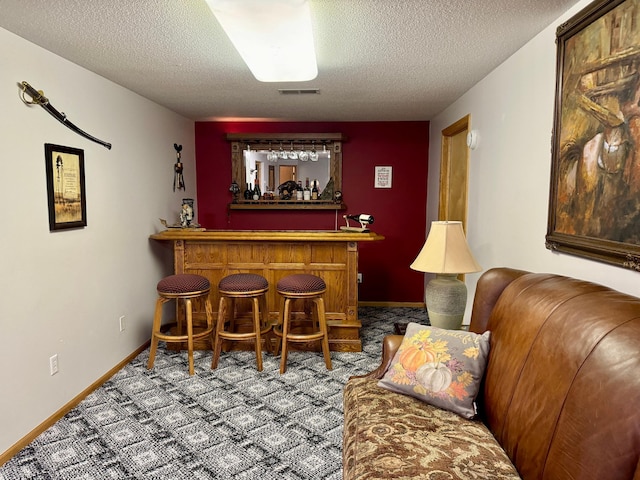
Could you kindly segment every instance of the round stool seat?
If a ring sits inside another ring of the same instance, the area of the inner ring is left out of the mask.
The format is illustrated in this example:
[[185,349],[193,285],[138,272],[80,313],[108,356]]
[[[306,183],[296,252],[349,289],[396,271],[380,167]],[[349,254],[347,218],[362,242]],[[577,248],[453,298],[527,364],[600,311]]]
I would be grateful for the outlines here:
[[220,280],[218,287],[221,292],[225,292],[242,293],[251,292],[268,289],[268,282],[262,275],[243,273],[232,274],[225,277]]
[[278,292],[285,294],[289,293],[294,294],[311,294],[316,292],[323,293],[326,289],[326,285],[323,279],[314,275],[308,274],[292,274],[281,279],[277,284],[277,288]]
[[210,289],[210,283],[208,279],[202,276],[194,274],[176,274],[165,277],[157,283],[157,290],[160,294],[164,293],[169,294],[185,294],[202,291]]

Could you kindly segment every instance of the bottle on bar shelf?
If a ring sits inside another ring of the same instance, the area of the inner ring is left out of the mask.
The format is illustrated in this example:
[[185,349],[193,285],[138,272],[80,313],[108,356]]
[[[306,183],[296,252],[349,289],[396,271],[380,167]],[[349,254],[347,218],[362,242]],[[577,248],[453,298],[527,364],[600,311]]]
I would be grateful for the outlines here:
[[309,184],[309,179],[307,176],[305,187],[303,193],[303,198],[306,202],[307,201],[311,199],[311,192]]
[[303,192],[302,181],[300,180],[299,179],[297,183],[296,194],[296,200],[301,201],[303,200]]

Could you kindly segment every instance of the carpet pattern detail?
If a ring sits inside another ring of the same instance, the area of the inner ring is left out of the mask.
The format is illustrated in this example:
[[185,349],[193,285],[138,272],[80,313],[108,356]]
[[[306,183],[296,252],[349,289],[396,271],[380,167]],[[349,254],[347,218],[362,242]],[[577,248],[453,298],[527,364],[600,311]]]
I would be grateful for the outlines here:
[[211,352],[194,352],[196,375],[189,377],[186,352],[167,351],[161,341],[153,370],[146,369],[149,351],[143,352],[66,415],[0,468],[0,480],[137,479],[206,480],[212,479],[281,480],[305,479],[340,480],[342,476],[343,389],[349,377],[371,371],[379,365],[383,335],[394,333],[394,322],[428,323],[426,311],[420,308],[392,308],[364,307],[359,309],[363,352],[332,352],[333,371],[326,370],[321,352],[289,352],[287,373],[279,375],[279,358],[265,353],[263,372],[256,372],[254,351],[223,352],[217,370],[210,370]]

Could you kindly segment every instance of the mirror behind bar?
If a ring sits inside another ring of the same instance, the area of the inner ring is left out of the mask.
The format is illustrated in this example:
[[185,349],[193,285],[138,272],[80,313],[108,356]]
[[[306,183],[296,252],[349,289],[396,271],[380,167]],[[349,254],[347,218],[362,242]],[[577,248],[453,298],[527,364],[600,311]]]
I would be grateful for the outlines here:
[[[322,192],[333,179],[333,192],[342,192],[342,143],[346,139],[341,133],[310,133],[306,134],[280,133],[228,133],[225,138],[231,143],[232,177],[231,181],[236,182],[240,190],[234,201],[228,205],[230,209],[306,209],[341,210],[345,208],[339,196],[336,200],[333,195],[326,199],[330,190],[322,197]],[[297,200],[294,191],[291,198],[281,198],[278,187],[288,180],[301,181],[302,187],[306,186],[307,178],[310,183],[310,189],[316,179],[322,199],[312,200]],[[244,194],[248,184],[255,185],[256,180],[262,194],[259,199],[245,198]],[[313,160],[313,151],[318,155],[317,161]]]

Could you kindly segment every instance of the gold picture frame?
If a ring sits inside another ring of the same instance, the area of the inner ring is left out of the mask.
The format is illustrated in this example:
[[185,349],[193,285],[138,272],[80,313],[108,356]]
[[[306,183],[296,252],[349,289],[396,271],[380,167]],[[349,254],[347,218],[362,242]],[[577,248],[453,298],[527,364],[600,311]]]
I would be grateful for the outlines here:
[[546,248],[640,271],[640,0],[596,0],[557,29],[557,69],[550,194]]
[[85,227],[87,223],[84,160],[84,150],[52,144],[45,144],[45,155],[50,231]]

